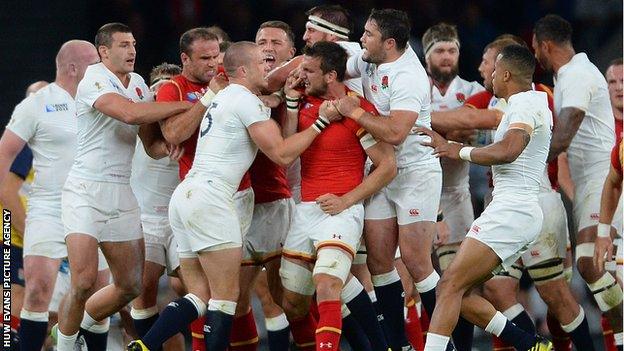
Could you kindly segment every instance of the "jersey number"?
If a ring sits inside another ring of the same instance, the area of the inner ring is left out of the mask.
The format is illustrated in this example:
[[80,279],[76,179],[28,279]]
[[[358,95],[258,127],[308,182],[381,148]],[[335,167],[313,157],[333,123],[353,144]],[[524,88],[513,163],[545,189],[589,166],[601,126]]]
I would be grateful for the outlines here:
[[208,119],[208,122],[204,129],[203,128],[200,132],[200,137],[204,136],[208,133],[211,128],[213,123],[213,119],[211,115],[211,110],[217,106],[217,103],[212,102],[203,118]]

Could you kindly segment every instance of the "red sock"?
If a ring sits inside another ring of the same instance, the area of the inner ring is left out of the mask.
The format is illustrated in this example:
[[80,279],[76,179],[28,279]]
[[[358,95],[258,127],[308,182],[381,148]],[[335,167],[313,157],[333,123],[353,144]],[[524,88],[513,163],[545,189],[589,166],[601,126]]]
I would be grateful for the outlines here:
[[492,335],[493,341],[492,346],[492,350],[495,351],[511,351],[515,350],[514,347],[509,345],[504,342],[499,338],[494,335]]
[[20,324],[20,320],[19,316],[16,316],[11,314],[10,326],[12,331],[15,333],[17,333],[19,329]]
[[310,311],[306,316],[300,319],[293,320],[289,320],[291,332],[294,340],[297,347],[300,351],[315,351],[315,334],[317,323]]
[[319,320],[316,331],[316,351],[335,351],[339,350],[342,323],[341,310],[341,303],[340,299],[335,301],[326,301],[320,302],[318,306],[319,316]]
[[250,309],[248,313],[242,316],[234,318],[230,338],[230,344],[229,351],[255,351],[257,350],[259,338],[254,318],[253,311]]
[[613,332],[613,330],[609,321],[603,314],[601,320],[601,321],[605,346],[605,350],[608,351],[617,351],[617,349],[615,343]]
[[420,307],[420,313],[421,311],[420,317],[420,321],[423,338],[423,341],[426,342],[426,333],[428,332],[429,324],[430,322],[429,317],[426,311],[421,304]]
[[192,351],[206,351],[204,340],[204,331],[205,317],[202,316],[191,323],[190,327],[192,339]]
[[555,351],[572,351],[572,344],[568,334],[561,328],[561,325],[557,319],[549,313],[547,316],[547,322],[548,328],[552,336],[552,340]]
[[405,330],[409,341],[413,348],[417,351],[422,351],[424,347],[423,335],[420,321],[414,300],[412,300],[408,303],[407,310],[407,318],[405,321]]

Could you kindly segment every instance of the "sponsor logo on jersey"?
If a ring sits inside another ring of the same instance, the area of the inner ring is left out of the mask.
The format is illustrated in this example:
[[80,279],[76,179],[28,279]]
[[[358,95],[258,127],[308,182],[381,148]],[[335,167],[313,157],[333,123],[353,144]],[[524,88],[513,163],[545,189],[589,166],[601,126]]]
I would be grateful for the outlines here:
[[377,85],[373,84],[371,86],[371,90],[374,92],[378,92],[378,88]]
[[191,102],[195,102],[199,100],[201,96],[199,92],[188,92],[187,95],[187,101]]
[[139,99],[143,100],[144,98],[144,96],[142,90],[138,87],[136,87],[135,90]]
[[97,82],[96,82],[94,84],[97,90],[100,91],[104,88],[102,86],[101,83]]
[[45,107],[46,112],[56,112],[69,111],[69,108],[67,103],[63,103],[59,104],[46,104]]
[[540,251],[538,250],[531,250],[530,253],[531,256],[534,257],[540,256]]
[[471,229],[471,232],[475,232],[473,233],[478,234],[481,229],[479,226],[475,225],[473,225]]
[[599,220],[599,213],[591,213],[590,216],[591,219],[594,220]]
[[420,213],[418,209],[411,208],[408,212],[410,216],[419,216]]
[[341,240],[342,238],[342,236],[338,234],[333,234],[332,237],[333,239],[337,239]]

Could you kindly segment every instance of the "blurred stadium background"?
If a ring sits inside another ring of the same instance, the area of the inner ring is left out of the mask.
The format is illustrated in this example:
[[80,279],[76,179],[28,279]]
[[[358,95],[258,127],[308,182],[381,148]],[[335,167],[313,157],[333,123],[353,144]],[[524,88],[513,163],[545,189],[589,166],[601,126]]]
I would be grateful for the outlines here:
[[[196,0],[67,0],[30,1],[3,0],[0,4],[0,79],[5,91],[0,97],[0,125],[6,125],[14,106],[23,98],[26,87],[36,80],[54,81],[54,57],[61,44],[70,39],[83,39],[92,41],[96,30],[104,23],[118,21],[130,25],[138,42],[136,71],[146,77],[152,67],[162,62],[179,63],[178,36],[187,29],[198,26],[219,25],[229,34],[233,41],[253,40],[257,27],[264,21],[278,19],[289,23],[297,36],[297,48],[303,47],[302,37],[306,20],[305,11],[313,6],[330,1],[306,0],[228,0],[218,1]],[[443,21],[457,24],[461,40],[460,74],[464,79],[481,81],[477,70],[484,46],[498,35],[508,33],[519,35],[529,43],[534,22],[547,13],[557,13],[572,22],[574,30],[573,42],[576,50],[586,52],[591,60],[603,71],[611,60],[622,55],[622,0],[451,0],[361,0],[357,1],[334,1],[350,10],[355,23],[355,30],[350,39],[358,42],[366,17],[372,8],[391,7],[407,11],[412,19],[411,44],[422,59],[421,36],[430,25]],[[595,337],[599,338],[600,321],[597,310],[588,296],[586,288],[575,270],[574,289],[586,311]],[[540,326],[545,329],[545,307],[528,281],[523,281],[522,301]],[[536,81],[552,85],[552,78],[542,72],[537,72]],[[489,350],[489,339],[481,334],[479,350]]]

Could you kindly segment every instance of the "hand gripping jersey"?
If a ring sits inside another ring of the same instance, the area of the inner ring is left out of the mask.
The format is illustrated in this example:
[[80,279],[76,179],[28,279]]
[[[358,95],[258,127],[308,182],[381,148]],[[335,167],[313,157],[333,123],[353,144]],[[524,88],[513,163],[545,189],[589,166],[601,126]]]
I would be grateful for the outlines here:
[[102,62],[88,67],[82,80],[78,86],[76,97],[77,121],[77,149],[74,163],[69,173],[70,177],[78,178],[93,181],[129,184],[131,172],[131,164],[136,144],[136,139],[139,126],[127,124],[102,113],[93,106],[96,101],[100,96],[110,93],[116,93],[134,102],[152,101],[151,94],[142,77],[134,72],[130,72],[130,79],[127,89],[121,82]]
[[[429,79],[420,61],[412,49],[408,46],[402,56],[395,61],[378,65],[365,62],[362,58],[362,52],[350,57],[347,63],[347,72],[350,77],[361,77],[365,99],[373,103],[381,116],[388,116],[392,110],[412,111],[418,113],[418,118],[414,126],[430,128],[431,121],[430,114],[430,88]],[[410,133],[401,145],[395,147],[397,166],[403,168],[413,165],[435,164],[439,161],[432,155],[429,147],[420,144],[427,138],[415,133]]]
[[[349,192],[362,182],[366,157],[365,151],[361,144],[361,138],[370,137],[357,123],[350,119],[345,118],[340,121],[332,122],[313,142],[301,155],[301,187],[302,201],[307,202],[316,200],[319,196],[329,193],[339,196]],[[305,95],[299,107],[299,115],[298,130],[303,130],[311,126],[318,119],[319,108],[325,99]],[[360,97],[360,107],[372,114],[376,115],[377,111],[371,103]],[[349,89],[345,87],[346,91],[350,93]]]

